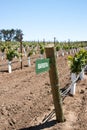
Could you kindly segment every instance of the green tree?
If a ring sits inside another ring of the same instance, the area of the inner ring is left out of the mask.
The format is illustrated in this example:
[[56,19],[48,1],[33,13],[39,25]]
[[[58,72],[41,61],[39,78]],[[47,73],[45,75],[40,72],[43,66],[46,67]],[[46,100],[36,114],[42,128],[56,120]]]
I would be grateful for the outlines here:
[[2,34],[0,29],[0,41],[2,41]]
[[3,40],[8,41],[12,41],[14,37],[15,33],[15,30],[13,29],[6,29],[8,30],[2,29],[1,32],[2,35],[1,35],[3,39]]
[[16,29],[15,31],[15,35],[14,40],[20,42],[23,40],[23,34],[21,29]]
[[7,41],[13,41],[13,40],[17,41],[21,41],[23,38],[23,34],[21,29],[15,29],[17,30],[13,29],[4,29],[0,30],[0,40],[4,39],[2,40]]

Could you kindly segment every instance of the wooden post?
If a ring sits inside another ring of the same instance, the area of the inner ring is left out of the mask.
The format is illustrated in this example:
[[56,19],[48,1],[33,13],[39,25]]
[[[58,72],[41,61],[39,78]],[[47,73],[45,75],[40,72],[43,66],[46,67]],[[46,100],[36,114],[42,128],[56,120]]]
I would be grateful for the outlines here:
[[21,70],[22,68],[22,41],[20,41],[20,45],[21,55]]
[[46,55],[47,58],[50,58],[50,67],[49,74],[51,85],[53,98],[55,110],[56,116],[57,121],[60,122],[64,122],[64,117],[62,107],[62,102],[60,93],[59,84],[58,73],[56,65],[55,52],[54,48],[54,44],[49,44],[49,45],[45,47]]
[[45,39],[43,39],[43,44],[45,44]]
[[20,45],[21,57],[21,70],[22,68],[22,42],[23,36],[22,38],[23,34],[20,34],[19,41],[20,41]]
[[56,42],[56,37],[54,37],[54,46]]

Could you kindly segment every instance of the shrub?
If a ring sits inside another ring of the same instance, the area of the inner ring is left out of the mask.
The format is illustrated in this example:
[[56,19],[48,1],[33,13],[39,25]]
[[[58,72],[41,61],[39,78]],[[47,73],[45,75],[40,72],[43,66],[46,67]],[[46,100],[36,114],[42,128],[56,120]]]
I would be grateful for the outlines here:
[[76,52],[75,56],[68,56],[68,60],[70,65],[71,72],[74,73],[79,74],[77,73],[81,72],[82,68],[86,65],[87,61],[87,51],[83,49],[81,49],[77,54]]

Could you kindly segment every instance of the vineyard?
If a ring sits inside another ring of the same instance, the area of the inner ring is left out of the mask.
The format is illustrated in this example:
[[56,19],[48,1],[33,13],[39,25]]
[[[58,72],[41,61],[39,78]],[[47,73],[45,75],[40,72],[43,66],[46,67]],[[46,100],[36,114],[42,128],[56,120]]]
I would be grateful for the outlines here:
[[[0,102],[0,129],[3,130],[42,130],[40,129],[47,130],[82,130],[86,130],[87,128],[87,123],[86,125],[87,117],[87,101],[86,103],[87,95],[87,81],[86,70],[85,68],[87,64],[87,51],[86,53],[87,47],[86,42],[65,42],[67,43],[61,42],[54,42],[56,60],[59,78],[60,88],[62,90],[66,90],[70,85],[72,83],[71,78],[71,73],[76,73],[77,78],[83,69],[84,69],[85,74],[83,79],[78,78],[76,82],[76,91],[74,97],[69,91],[62,100],[63,100],[63,106],[65,121],[64,123],[57,123],[54,111],[53,98],[52,100],[51,85],[49,80],[49,76],[48,72],[42,73],[37,75],[35,71],[35,63],[37,59],[41,59],[46,58],[45,51],[45,46],[47,46],[47,44],[52,44],[48,42],[22,42],[22,48],[20,47],[21,43],[19,42],[1,42],[0,47]],[[76,66],[78,61],[80,67]],[[10,62],[10,69],[9,66],[9,60]]]
[[[1,42],[0,45],[0,51],[1,49],[0,56],[0,64],[1,62],[0,66],[0,70],[1,72],[6,71],[8,71],[10,74],[12,70],[9,70],[9,68],[8,64],[12,64],[13,67],[10,69],[16,69],[16,64],[18,61],[20,65],[21,63],[21,67],[19,64],[18,67],[18,68],[22,68],[22,64],[23,62],[23,66],[31,66],[31,61],[33,61],[29,59],[35,59],[35,60],[39,58],[45,58],[45,47],[47,44],[51,44],[48,42],[23,42],[22,44],[19,42]],[[81,48],[85,48],[86,50],[86,42],[78,43],[79,42],[75,43],[76,42],[71,43],[67,42],[67,43],[56,42],[55,44],[56,56],[57,57],[61,55],[63,56],[66,55],[70,55],[74,54],[80,50]]]

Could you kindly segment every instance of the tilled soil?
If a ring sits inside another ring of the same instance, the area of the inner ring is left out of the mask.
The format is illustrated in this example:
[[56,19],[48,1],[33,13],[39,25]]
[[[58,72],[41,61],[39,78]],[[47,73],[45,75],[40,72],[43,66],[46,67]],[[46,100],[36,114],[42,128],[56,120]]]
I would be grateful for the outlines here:
[[[66,120],[64,123],[57,123],[55,115],[53,101],[52,97],[51,88],[49,77],[49,73],[47,72],[40,74],[36,75],[35,70],[35,60],[30,67],[29,67],[25,65],[22,70],[20,69],[14,69],[12,73],[10,74],[7,72],[0,72],[0,130],[87,130],[87,76],[85,75],[84,79],[77,82],[76,88],[76,92],[75,96],[71,96],[70,94],[67,95],[63,101],[63,106],[64,116]],[[57,58],[57,65],[59,74],[60,88],[67,87],[71,83],[70,78],[70,70],[67,61],[67,56],[61,57],[63,56],[61,56]]]

